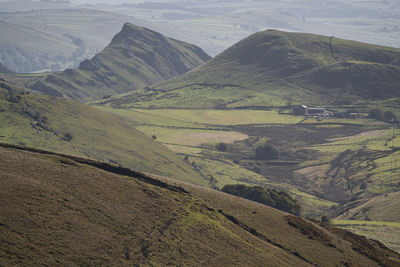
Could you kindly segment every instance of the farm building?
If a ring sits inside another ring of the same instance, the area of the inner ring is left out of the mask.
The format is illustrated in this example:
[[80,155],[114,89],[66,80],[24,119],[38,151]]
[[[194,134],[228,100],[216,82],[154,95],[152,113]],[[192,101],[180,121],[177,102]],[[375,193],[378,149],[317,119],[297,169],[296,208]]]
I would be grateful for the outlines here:
[[326,109],[321,107],[308,107],[305,105],[301,105],[299,106],[295,106],[292,110],[294,115],[311,115],[309,116],[320,115],[326,116],[330,115],[330,112],[326,111]]
[[349,113],[349,116],[347,117],[354,119],[355,119],[359,118],[359,114],[357,113],[356,113],[352,112],[354,113]]
[[308,108],[307,111],[308,115],[322,115],[326,114],[326,109],[324,108]]
[[299,105],[301,106],[297,106],[293,107],[292,112],[293,110],[293,114],[298,115],[306,115],[308,114],[307,109],[308,111],[308,107],[305,105]]
[[334,117],[341,118],[349,118],[356,119],[360,117],[359,111],[352,109],[348,110],[339,112],[334,112],[333,115]]

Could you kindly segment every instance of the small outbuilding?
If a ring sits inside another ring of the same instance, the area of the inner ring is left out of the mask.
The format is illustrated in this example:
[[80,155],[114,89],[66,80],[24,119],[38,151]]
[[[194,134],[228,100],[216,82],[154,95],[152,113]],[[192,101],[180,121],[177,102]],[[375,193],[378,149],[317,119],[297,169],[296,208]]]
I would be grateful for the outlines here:
[[359,114],[357,113],[349,113],[348,117],[352,119],[356,119],[359,118]]

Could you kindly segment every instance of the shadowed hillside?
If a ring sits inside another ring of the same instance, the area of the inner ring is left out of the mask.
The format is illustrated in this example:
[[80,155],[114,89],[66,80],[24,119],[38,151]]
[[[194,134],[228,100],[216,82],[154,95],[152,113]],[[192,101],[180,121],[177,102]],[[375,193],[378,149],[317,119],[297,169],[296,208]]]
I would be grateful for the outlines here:
[[196,46],[165,37],[156,32],[130,24],[126,23],[122,29],[105,49],[90,60],[85,60],[75,69],[68,69],[60,73],[50,74],[43,80],[36,82],[31,89],[50,95],[64,97],[79,100],[92,100],[133,90],[147,86],[163,80],[171,78],[184,73],[202,64],[210,58],[206,53]]
[[396,97],[400,97],[398,86],[400,79],[400,49],[372,45],[330,37],[300,33],[290,33],[273,30],[267,30],[250,36],[231,47],[201,67],[176,79],[160,83],[150,88],[135,91],[129,94],[103,101],[114,106],[130,106],[145,107],[149,106],[170,107],[214,107],[263,106],[282,106],[299,103],[304,103],[317,105],[328,104],[348,104],[363,100],[378,100]]
[[145,265],[236,266],[336,266],[399,266],[400,255],[388,249],[379,243],[329,226],[321,226],[256,203],[207,189],[163,178],[155,178],[102,163],[77,158],[24,151],[17,149],[1,147],[0,152],[0,199],[2,207],[0,211],[0,265],[128,265],[141,264]]
[[203,179],[186,163],[181,160],[172,152],[162,145],[134,129],[131,121],[90,107],[74,101],[51,97],[44,95],[29,94],[22,90],[16,89],[0,81],[0,142],[4,142],[65,153],[114,163],[148,172],[167,176],[171,176],[198,184],[203,184]]

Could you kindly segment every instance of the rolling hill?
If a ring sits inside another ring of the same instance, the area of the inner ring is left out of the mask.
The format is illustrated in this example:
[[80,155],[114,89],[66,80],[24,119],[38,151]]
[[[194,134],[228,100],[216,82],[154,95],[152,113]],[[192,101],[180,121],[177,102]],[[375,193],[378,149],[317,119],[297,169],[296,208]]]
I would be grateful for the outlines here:
[[135,129],[131,121],[90,107],[74,101],[42,95],[38,95],[14,88],[6,83],[0,81],[0,142],[27,146],[100,160],[113,163],[151,173],[175,177],[192,183],[201,184],[206,182],[188,164],[184,162],[168,149],[151,138],[144,135]]
[[[7,65],[14,66],[19,73],[51,71],[61,71],[67,68],[73,68],[78,66],[81,61],[92,57],[107,46],[114,35],[120,31],[125,22],[129,22],[138,25],[158,30],[157,26],[151,23],[131,17],[104,11],[73,8],[65,9],[59,4],[58,9],[52,8],[48,9],[34,10],[36,8],[28,9],[31,11],[19,12],[0,13],[0,19],[6,23],[1,27],[10,27],[14,30],[9,30],[3,29],[2,36],[4,37],[0,43],[0,58],[7,58]],[[27,5],[33,4],[38,6],[39,3],[33,2],[24,4]],[[51,44],[49,38],[57,41]],[[29,41],[23,39],[22,32]],[[17,4],[24,5],[23,1],[19,1]],[[46,54],[44,48],[48,49],[49,53]],[[6,43],[3,39],[8,39]],[[52,47],[48,45],[53,44]]]
[[283,106],[304,103],[311,105],[321,105],[334,104],[338,105],[351,104],[367,100],[381,100],[400,97],[398,86],[400,79],[400,49],[385,47],[311,34],[282,32],[275,30],[268,30],[254,34],[234,45],[199,68],[175,79],[160,83],[149,88],[134,91],[128,94],[103,101],[104,104],[110,104],[116,107],[171,107],[226,108],[252,106]]
[[245,266],[336,266],[400,266],[400,255],[379,243],[324,224],[317,224],[256,203],[208,189],[163,178],[151,177],[131,170],[100,162],[15,147],[11,148],[2,146],[0,150],[0,204],[0,265],[136,265]]
[[77,69],[68,69],[60,73],[49,74],[44,80],[38,81],[30,88],[49,95],[87,101],[122,93],[147,86],[163,80],[171,78],[184,73],[202,64],[210,58],[206,53],[196,46],[165,37],[158,33],[132,24],[126,23],[121,30],[104,50],[96,55],[90,60],[83,60]]

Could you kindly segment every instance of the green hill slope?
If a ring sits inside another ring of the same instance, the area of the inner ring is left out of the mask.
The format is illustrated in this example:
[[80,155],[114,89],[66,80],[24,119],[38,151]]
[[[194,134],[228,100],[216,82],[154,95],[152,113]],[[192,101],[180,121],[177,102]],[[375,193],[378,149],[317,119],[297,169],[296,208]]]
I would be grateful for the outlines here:
[[148,106],[175,107],[227,107],[250,106],[284,106],[289,104],[302,103],[317,105],[355,103],[362,100],[383,99],[399,97],[398,84],[400,80],[400,49],[384,47],[317,35],[298,33],[290,33],[273,30],[267,30],[250,36],[236,44],[198,69],[175,79],[157,84],[149,89],[143,89],[103,102],[118,106],[135,106],[139,107]]
[[98,162],[75,158],[23,151],[0,147],[0,199],[2,206],[0,213],[0,265],[132,265],[241,266],[334,266],[399,266],[400,255],[388,249],[379,243],[329,226],[321,226],[256,203],[207,189],[170,180],[152,178],[139,173]]
[[[346,220],[375,221],[398,222],[399,220],[400,198],[400,192],[396,192],[382,195],[361,201],[358,201],[354,203],[349,203],[331,215],[331,217],[335,217],[340,220]],[[337,217],[334,215],[339,215]]]
[[77,102],[42,95],[28,94],[21,90],[17,90],[0,81],[0,142],[15,144],[65,153],[79,156],[83,156],[114,163],[151,173],[174,177],[197,184],[202,184],[203,180],[194,170],[166,148],[157,142],[134,129],[131,121],[98,110]]
[[43,93],[55,96],[61,96],[78,100],[91,100],[98,99],[105,96],[122,93],[147,86],[155,83],[184,73],[200,65],[209,59],[209,56],[196,46],[165,37],[156,32],[127,23],[123,27],[120,33],[116,35],[108,46],[90,60],[85,60],[79,64],[79,68],[73,69],[69,69],[63,72],[48,75],[46,79],[37,82],[30,88],[39,91]]

